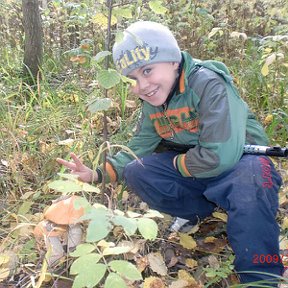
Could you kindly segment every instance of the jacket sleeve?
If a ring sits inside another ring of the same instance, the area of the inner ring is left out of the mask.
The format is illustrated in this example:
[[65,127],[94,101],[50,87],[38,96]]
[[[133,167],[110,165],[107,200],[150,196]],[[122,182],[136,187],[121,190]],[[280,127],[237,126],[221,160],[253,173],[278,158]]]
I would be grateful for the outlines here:
[[176,164],[179,171],[183,176],[189,177],[205,178],[217,176],[227,170],[233,167],[239,160],[243,153],[243,147],[245,143],[246,122],[248,110],[245,102],[240,98],[238,93],[232,82],[226,80],[216,73],[205,68],[202,68],[189,79],[189,85],[193,92],[196,100],[194,104],[199,116],[199,132],[198,145],[190,149],[187,153],[178,155],[176,159]]
[[[108,182],[114,182],[122,179],[122,175],[125,167],[128,163],[135,159],[135,155],[140,158],[146,155],[152,154],[160,142],[162,138],[158,135],[154,127],[152,122],[149,118],[146,105],[144,103],[140,118],[137,124],[136,131],[134,135],[127,145],[127,151],[122,150],[115,155],[111,157],[107,157],[106,170],[107,173],[105,181]],[[100,180],[102,179],[103,171],[103,166],[97,167],[98,177],[100,174]]]

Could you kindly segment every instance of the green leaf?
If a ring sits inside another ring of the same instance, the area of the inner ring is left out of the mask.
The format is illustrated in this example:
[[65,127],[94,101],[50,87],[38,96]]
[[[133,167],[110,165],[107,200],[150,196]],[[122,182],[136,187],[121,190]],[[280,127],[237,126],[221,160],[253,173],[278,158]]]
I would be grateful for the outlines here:
[[108,247],[103,250],[103,255],[117,255],[129,252],[131,249],[131,247]]
[[[123,216],[126,214],[124,212],[116,208],[116,209],[113,210],[113,213],[116,215]],[[288,217],[287,220],[288,222]],[[288,223],[287,224],[288,226]]]
[[144,214],[143,217],[146,218],[153,218],[157,217],[160,218],[164,218],[164,217],[160,212],[156,210],[151,209],[147,211],[148,212]]
[[152,11],[157,14],[165,14],[168,10],[167,8],[162,5],[163,4],[162,1],[158,0],[151,0],[153,1],[149,1],[149,6]]
[[132,13],[132,9],[130,8],[116,8],[113,10],[113,14],[117,17],[121,17],[129,19],[133,18]]
[[128,218],[124,216],[118,215],[119,216],[115,216],[112,220],[114,224],[118,226],[122,226],[125,232],[128,236],[134,235],[137,229],[137,223],[135,219]]
[[57,173],[59,176],[65,179],[72,180],[76,181],[78,178],[78,176],[73,174],[63,173]]
[[138,280],[142,280],[142,278],[141,274],[134,265],[127,261],[121,260],[116,260],[112,261],[108,264],[111,268],[113,271],[117,272],[122,276],[128,279],[133,281]]
[[97,248],[93,245],[88,243],[83,243],[85,244],[81,244],[77,246],[75,251],[71,252],[69,255],[73,257],[79,257],[90,253],[96,249]]
[[219,277],[220,276],[222,278],[226,278],[228,276],[226,272],[225,274],[225,271],[220,271],[217,273]]
[[104,288],[127,288],[127,286],[125,282],[118,274],[114,273],[110,273],[106,279],[105,283]]
[[85,272],[83,272],[77,275],[74,280],[72,288],[85,288],[83,287],[91,288],[95,287],[101,280],[104,276],[107,269],[106,265],[102,264],[91,264],[87,263],[83,266],[83,270],[85,270]]
[[122,31],[119,32],[118,31],[115,37],[116,44],[117,43],[121,43],[123,41],[124,37],[124,32]]
[[135,212],[128,210],[130,211],[126,211],[128,212],[126,213],[128,217],[133,218],[137,218],[143,216],[140,214]]
[[23,215],[27,214],[34,203],[33,201],[24,201],[18,210],[18,214],[21,215]]
[[86,198],[78,196],[75,200],[74,204],[74,208],[78,210],[78,209],[83,208],[85,211],[92,207],[91,205]]
[[209,40],[211,38],[218,33],[220,34],[220,37],[223,33],[223,32],[222,28],[218,27],[214,27],[210,32],[208,35]]
[[107,70],[102,70],[98,73],[97,78],[99,84],[106,89],[109,89],[113,87],[119,83],[121,78],[120,77],[119,73],[115,70],[111,69]]
[[85,192],[94,192],[98,194],[100,193],[100,189],[98,187],[91,185],[87,183],[83,183],[82,191],[83,190]]
[[49,188],[54,190],[65,194],[69,193],[73,193],[82,191],[82,187],[74,181],[66,180],[56,180],[48,184],[48,186]]
[[196,9],[196,13],[200,14],[198,15],[206,16],[208,14],[208,10],[204,8],[197,7]]
[[130,78],[123,75],[121,75],[121,79],[124,83],[128,83],[133,86],[136,86],[137,83],[136,80]]
[[88,103],[88,111],[91,113],[93,113],[101,111],[106,111],[111,107],[112,103],[111,99],[107,98],[98,98],[94,99]]
[[110,51],[102,51],[98,53],[97,54],[94,58],[93,56],[93,60],[97,61],[95,62],[100,62],[106,57],[112,54]]
[[216,271],[213,271],[211,270],[207,272],[206,271],[205,276],[209,278],[213,278],[216,277],[217,273],[216,275]]
[[214,21],[214,19],[213,15],[209,14],[209,11],[207,9],[198,7],[196,9],[196,13],[199,15],[204,17],[210,20],[210,21]]
[[80,48],[75,48],[68,51],[65,51],[64,54],[69,54],[67,55],[73,56],[80,55],[82,52]]
[[[96,13],[91,19],[92,23],[93,23],[99,26],[103,29],[106,29],[108,25],[108,17],[102,13]],[[116,17],[112,15],[111,20],[111,25],[113,25],[117,24],[117,19]]]
[[262,65],[261,73],[263,76],[267,76],[269,73],[269,67],[265,62],[263,66]]
[[113,227],[106,217],[99,217],[98,219],[90,221],[90,222],[87,229],[86,241],[89,242],[96,242],[103,239],[104,238],[109,234]]
[[95,203],[88,212],[87,210],[87,213],[81,217],[81,220],[95,220],[105,218],[109,217],[109,216],[111,212],[105,207],[98,207],[96,208],[94,207]]
[[138,227],[139,231],[144,238],[148,240],[152,240],[156,239],[158,231],[158,226],[154,220],[147,218],[142,218],[138,219]]
[[79,192],[80,191],[91,192],[100,193],[100,189],[98,187],[90,185],[90,184],[77,180],[77,176],[70,174],[58,173],[59,176],[69,180],[56,180],[47,185],[49,186],[48,187],[57,191],[59,191],[65,193]]
[[76,259],[72,264],[70,268],[70,274],[74,275],[84,273],[84,275],[87,271],[87,267],[95,264],[98,263],[101,258],[101,254],[91,253],[82,256]]

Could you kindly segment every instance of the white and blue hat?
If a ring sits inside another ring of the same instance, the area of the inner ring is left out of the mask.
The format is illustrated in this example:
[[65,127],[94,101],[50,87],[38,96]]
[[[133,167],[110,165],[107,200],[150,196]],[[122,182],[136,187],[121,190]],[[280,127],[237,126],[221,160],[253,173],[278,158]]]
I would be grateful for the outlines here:
[[118,71],[122,74],[126,76],[135,69],[139,68],[147,64],[165,62],[181,62],[181,52],[177,42],[171,31],[165,26],[159,23],[148,21],[138,21],[127,28],[124,32],[124,36],[122,41],[118,43],[116,42],[113,47],[113,60]]

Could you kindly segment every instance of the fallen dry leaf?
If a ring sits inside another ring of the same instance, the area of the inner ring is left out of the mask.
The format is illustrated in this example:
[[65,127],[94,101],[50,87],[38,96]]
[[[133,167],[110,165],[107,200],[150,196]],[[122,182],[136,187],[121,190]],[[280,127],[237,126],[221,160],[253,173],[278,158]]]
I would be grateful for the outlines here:
[[286,216],[285,216],[281,225],[281,227],[283,230],[288,229],[288,217]]
[[151,253],[147,255],[149,263],[150,268],[155,272],[160,275],[162,276],[166,276],[167,274],[167,268],[165,264],[164,260],[162,256],[159,252],[155,252],[157,253]]
[[127,240],[123,240],[122,242],[121,240],[117,246],[120,247],[130,247],[130,249],[129,253],[131,253],[135,254],[139,251],[141,243],[140,241],[136,240],[129,241]]
[[136,108],[137,105],[135,101],[133,100],[127,100],[126,98],[125,107],[128,108]]
[[114,227],[112,232],[113,234],[113,236],[117,237],[117,238],[122,236],[123,234],[123,228],[121,226],[117,226],[115,227]]
[[284,237],[280,235],[279,239],[280,237],[279,242],[280,250],[286,250],[288,246],[288,238],[286,237]]
[[138,240],[131,240],[133,241],[124,240],[120,242],[119,241],[118,247],[130,247],[130,251],[124,254],[125,259],[132,260],[134,259],[135,255],[136,254],[140,251],[138,250],[142,250],[143,248],[144,243],[142,239]]
[[186,259],[185,261],[185,265],[189,268],[193,268],[198,266],[198,264],[196,260],[189,258],[191,259]]
[[10,256],[6,254],[0,254],[0,266],[3,264],[5,264],[9,262],[10,258]]
[[18,256],[12,251],[8,250],[4,252],[6,253],[1,253],[0,256],[0,282],[1,282],[10,276],[14,273],[18,263]]
[[204,239],[204,243],[213,243],[218,239],[212,236],[209,237],[207,237]]
[[[287,199],[288,191],[288,184],[287,186],[283,186],[281,190],[280,188],[279,199],[279,203],[280,207],[284,207],[288,205],[288,197]],[[284,179],[283,181],[285,181]]]
[[176,256],[172,256],[169,263],[167,265],[168,268],[174,267],[178,262],[178,258]]
[[10,273],[10,272],[9,268],[0,268],[0,282],[1,282],[7,278],[8,278],[8,277]]
[[164,288],[166,287],[161,278],[155,277],[152,276],[152,277],[145,278],[144,283],[144,284],[143,288]]
[[211,268],[218,269],[220,266],[220,264],[217,258],[213,255],[209,255],[208,260],[209,265]]
[[115,243],[111,242],[107,242],[107,241],[103,239],[101,240],[97,243],[98,248],[99,247],[101,247],[101,249],[104,249],[110,247],[114,247],[116,246]]
[[142,257],[140,257],[136,258],[135,262],[136,262],[137,269],[141,272],[143,272],[149,264],[148,257],[146,256]]
[[195,240],[192,237],[185,233],[179,233],[180,241],[180,243],[184,248],[192,250],[196,248],[197,245]]
[[264,125],[268,125],[272,123],[273,119],[273,115],[272,114],[268,114],[265,118],[263,122]]
[[178,280],[177,280],[171,283],[168,288],[183,288],[188,287],[189,284],[188,281],[180,279]]
[[227,214],[219,212],[216,212],[212,213],[212,215],[213,217],[221,220],[226,223],[227,223],[227,218],[228,218]]
[[211,253],[218,253],[222,251],[227,244],[227,240],[223,239],[217,239],[217,238],[212,242],[205,242],[205,238],[204,240],[199,240],[197,243],[197,250],[200,251]]
[[189,285],[192,285],[197,284],[197,283],[193,276],[191,275],[186,271],[181,269],[181,270],[178,271],[178,277],[180,280],[184,280],[188,282]]
[[194,234],[198,231],[200,227],[198,223],[197,225],[195,225],[186,233],[189,234]]

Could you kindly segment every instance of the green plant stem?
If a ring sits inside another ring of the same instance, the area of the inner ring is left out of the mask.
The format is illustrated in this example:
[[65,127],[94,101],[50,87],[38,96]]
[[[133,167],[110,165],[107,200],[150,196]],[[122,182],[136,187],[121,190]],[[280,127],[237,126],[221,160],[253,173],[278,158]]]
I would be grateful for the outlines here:
[[[110,46],[111,32],[111,26],[112,10],[113,0],[107,0],[106,4],[108,9],[108,17],[107,32],[105,42],[105,50],[108,51]],[[105,185],[106,171],[107,153],[108,152],[104,151],[103,158],[104,165],[103,166],[103,176],[101,190],[102,190],[102,194],[101,199],[103,204],[104,201],[104,196],[106,184]],[[104,142],[107,142],[108,138],[107,116],[106,111],[104,111],[103,120],[103,138]],[[109,69],[109,61],[108,57],[106,57],[105,62],[105,69]],[[109,90],[105,89],[105,98],[108,98],[108,91]]]

